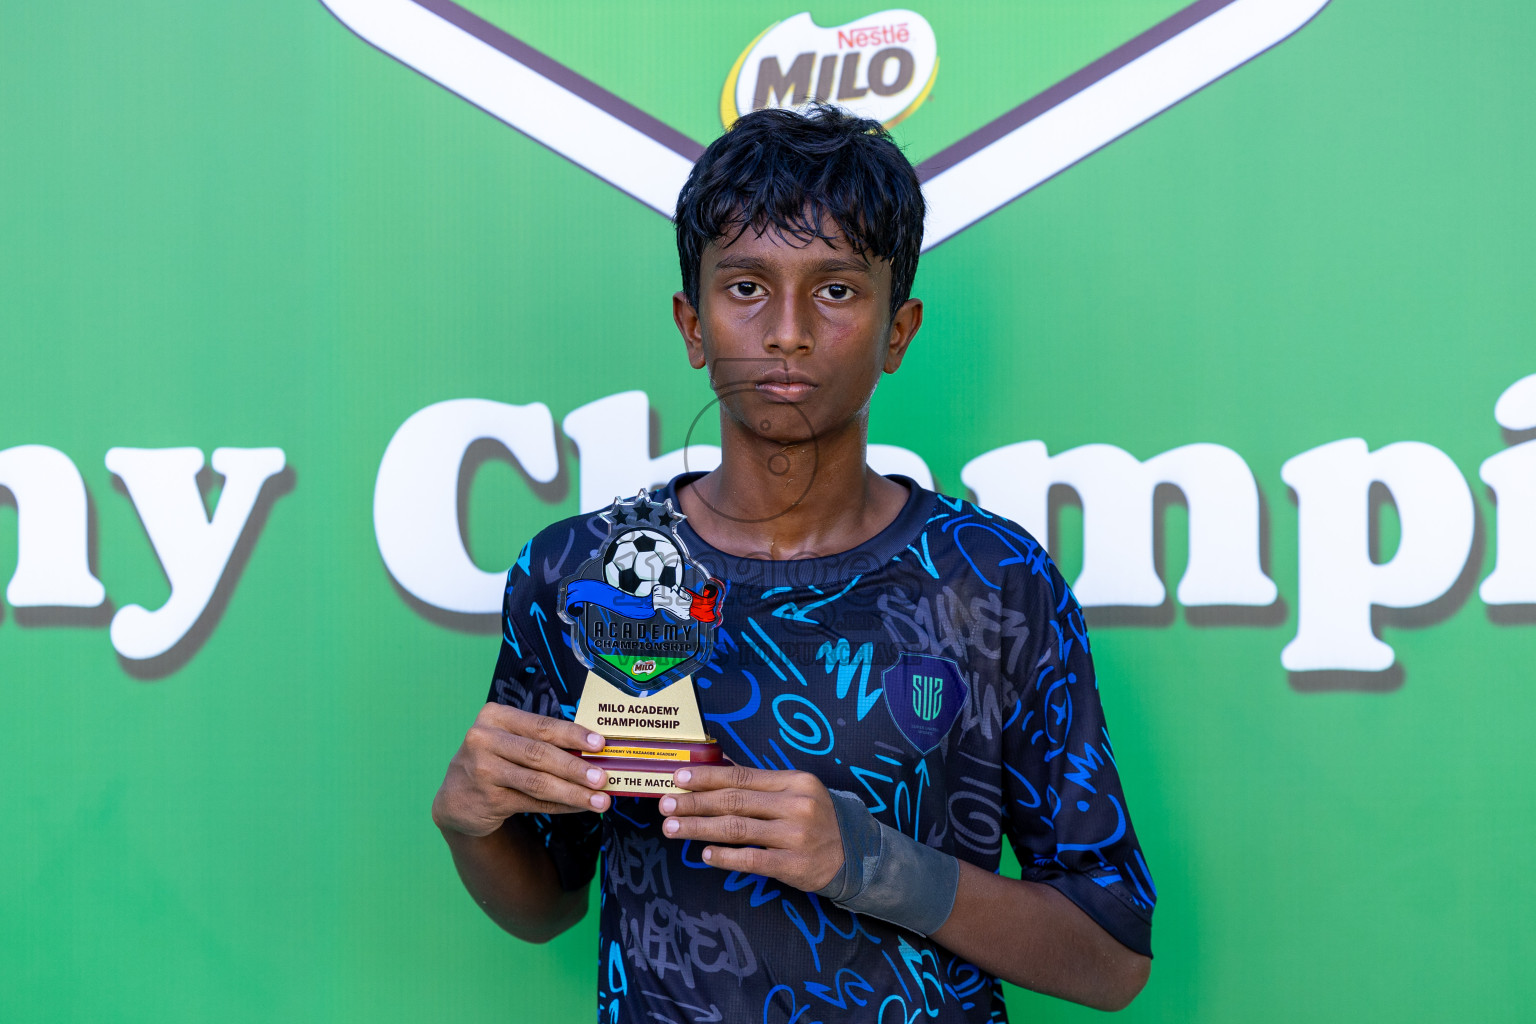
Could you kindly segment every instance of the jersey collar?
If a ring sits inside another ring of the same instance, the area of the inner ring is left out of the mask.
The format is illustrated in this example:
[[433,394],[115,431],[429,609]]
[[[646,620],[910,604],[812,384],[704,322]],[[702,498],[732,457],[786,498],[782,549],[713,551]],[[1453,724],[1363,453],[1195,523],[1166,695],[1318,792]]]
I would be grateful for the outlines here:
[[[872,538],[848,551],[814,558],[786,560],[757,559],[722,552],[707,544],[685,520],[676,527],[691,555],[718,577],[740,584],[755,586],[824,589],[827,585],[840,583],[882,567],[915,543],[931,517],[936,497],[934,492],[922,487],[909,477],[888,473],[889,478],[909,488],[907,500],[895,519]],[[671,499],[677,507],[677,489],[703,476],[702,471],[677,475],[658,493],[658,497]]]

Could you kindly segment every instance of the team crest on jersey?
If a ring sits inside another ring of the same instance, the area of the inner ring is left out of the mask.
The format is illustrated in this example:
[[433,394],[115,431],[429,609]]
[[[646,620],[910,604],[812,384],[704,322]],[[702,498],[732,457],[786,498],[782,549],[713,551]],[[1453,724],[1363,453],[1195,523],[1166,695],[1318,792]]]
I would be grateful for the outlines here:
[[884,696],[891,716],[898,728],[920,753],[925,755],[933,750],[953,726],[968,695],[968,688],[955,661],[903,651],[896,663],[885,670],[882,677]]
[[633,500],[617,500],[601,517],[609,523],[609,531],[594,556],[561,583],[557,606],[558,615],[569,626],[573,649],[583,664],[619,688],[640,698],[652,694],[688,674],[710,657],[724,588],[704,567],[691,560],[675,526],[686,518],[667,500],[655,503],[643,489]]

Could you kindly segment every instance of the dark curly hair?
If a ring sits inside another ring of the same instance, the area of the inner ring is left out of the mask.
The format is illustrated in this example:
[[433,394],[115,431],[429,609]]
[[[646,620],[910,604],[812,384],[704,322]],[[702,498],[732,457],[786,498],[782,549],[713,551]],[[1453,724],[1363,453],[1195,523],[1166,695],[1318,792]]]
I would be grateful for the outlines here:
[[691,305],[698,310],[701,256],[708,244],[729,235],[731,242],[749,227],[758,232],[772,230],[790,244],[809,245],[815,240],[834,241],[820,228],[824,215],[836,224],[855,251],[867,258],[889,261],[892,271],[891,316],[909,298],[921,247],[925,205],[916,172],[881,123],[819,102],[803,111],[768,107],[745,114],[703,152],[679,194],[674,222],[684,291]]

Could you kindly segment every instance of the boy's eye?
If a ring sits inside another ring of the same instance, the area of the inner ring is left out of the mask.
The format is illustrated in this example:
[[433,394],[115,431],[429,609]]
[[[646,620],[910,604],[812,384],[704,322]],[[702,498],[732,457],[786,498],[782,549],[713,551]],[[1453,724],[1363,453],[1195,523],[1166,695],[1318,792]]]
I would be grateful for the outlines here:
[[851,295],[851,289],[848,285],[834,283],[825,286],[821,289],[829,299],[840,300],[847,298]]
[[741,297],[752,297],[756,295],[759,287],[755,282],[743,281],[734,284],[730,286],[735,293]]

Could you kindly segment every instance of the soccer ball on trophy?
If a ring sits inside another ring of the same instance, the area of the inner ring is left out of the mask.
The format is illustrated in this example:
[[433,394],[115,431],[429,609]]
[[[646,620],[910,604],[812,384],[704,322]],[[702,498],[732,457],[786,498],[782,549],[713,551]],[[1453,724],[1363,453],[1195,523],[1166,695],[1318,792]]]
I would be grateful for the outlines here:
[[638,597],[650,596],[654,588],[675,589],[682,583],[682,555],[667,536],[655,530],[639,528],[621,534],[609,544],[603,556],[603,571],[605,582],[627,594]]

